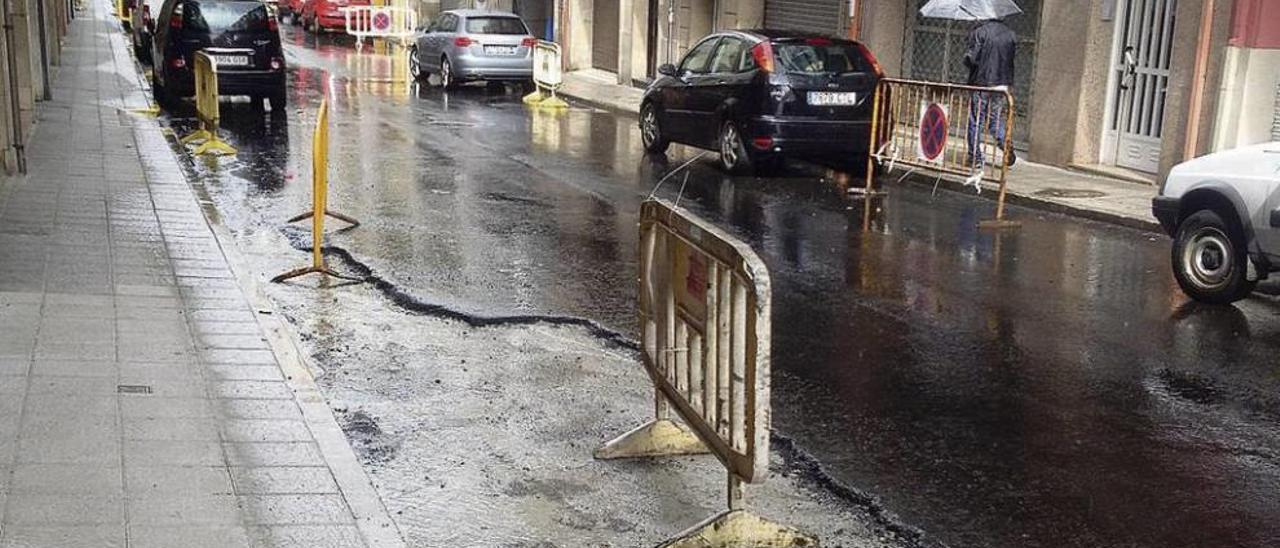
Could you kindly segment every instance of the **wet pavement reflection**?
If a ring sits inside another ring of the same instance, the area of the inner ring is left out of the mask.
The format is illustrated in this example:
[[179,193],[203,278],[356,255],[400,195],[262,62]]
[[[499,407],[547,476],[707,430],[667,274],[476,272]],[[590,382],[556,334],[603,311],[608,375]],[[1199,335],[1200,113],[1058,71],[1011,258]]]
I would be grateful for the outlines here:
[[[676,176],[655,192],[714,220],[749,241],[770,267],[774,291],[774,423],[779,432],[821,462],[833,480],[874,498],[933,542],[954,546],[1274,546],[1280,543],[1278,395],[1280,388],[1280,301],[1261,295],[1226,309],[1188,303],[1169,274],[1166,237],[1013,207],[1022,229],[1000,234],[975,229],[994,208],[981,198],[897,184],[877,207],[871,233],[861,232],[862,203],[845,195],[846,180],[820,165],[794,163],[776,178],[729,177],[715,168],[710,156],[692,163],[686,185]],[[540,314],[585,318],[634,337],[637,209],[662,175],[699,152],[676,146],[666,159],[643,155],[634,117],[580,107],[562,113],[528,112],[519,102],[520,90],[472,86],[452,92],[394,81],[404,68],[399,60],[370,53],[357,56],[346,37],[312,37],[286,24],[291,87],[287,112],[270,116],[243,103],[224,104],[224,132],[241,153],[233,160],[195,161],[191,166],[238,238],[276,231],[306,233],[281,221],[309,208],[311,126],[322,94],[332,97],[331,206],[365,221],[361,229],[332,235],[330,241],[415,298],[476,315]],[[189,112],[161,118],[180,134],[190,128]]]

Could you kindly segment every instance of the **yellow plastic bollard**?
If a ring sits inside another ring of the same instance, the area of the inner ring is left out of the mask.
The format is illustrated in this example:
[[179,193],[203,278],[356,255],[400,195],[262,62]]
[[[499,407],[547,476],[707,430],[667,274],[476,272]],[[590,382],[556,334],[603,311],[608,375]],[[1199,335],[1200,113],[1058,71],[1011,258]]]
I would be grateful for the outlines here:
[[339,274],[329,269],[323,255],[324,221],[326,215],[349,223],[351,229],[361,224],[351,217],[327,209],[328,178],[327,174],[328,134],[328,101],[326,97],[321,103],[317,116],[317,121],[313,136],[312,155],[313,201],[312,210],[289,219],[290,223],[310,218],[312,222],[312,265],[289,271],[272,278],[271,282],[278,283],[292,278],[314,273],[356,281],[363,280]]
[[195,95],[199,128],[195,132],[180,139],[183,144],[199,143],[192,153],[198,155],[233,155],[237,153],[236,149],[219,138],[218,133],[220,113],[216,64],[206,52],[196,52],[194,65],[195,71]]

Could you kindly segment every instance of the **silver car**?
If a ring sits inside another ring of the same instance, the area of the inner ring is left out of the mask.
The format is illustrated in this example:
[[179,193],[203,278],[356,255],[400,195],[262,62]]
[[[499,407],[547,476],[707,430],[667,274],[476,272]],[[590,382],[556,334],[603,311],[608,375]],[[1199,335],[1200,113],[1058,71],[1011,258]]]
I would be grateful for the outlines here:
[[468,81],[504,81],[529,82],[533,76],[532,53],[536,41],[523,21],[514,13],[483,10],[452,10],[443,12],[428,27],[420,28],[414,45],[410,52],[410,69],[415,79],[424,79],[431,73],[438,74],[442,87],[451,88]]

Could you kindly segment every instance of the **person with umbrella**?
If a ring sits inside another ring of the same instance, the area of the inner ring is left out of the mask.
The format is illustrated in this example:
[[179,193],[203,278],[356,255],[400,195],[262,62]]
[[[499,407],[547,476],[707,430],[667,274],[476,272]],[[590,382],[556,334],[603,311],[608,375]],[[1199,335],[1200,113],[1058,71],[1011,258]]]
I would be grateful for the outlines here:
[[[1007,16],[1022,13],[1021,9],[1011,0],[932,0],[920,9],[923,16],[966,21],[982,21],[968,35],[966,52],[963,61],[969,72],[967,84],[975,86],[995,87],[1005,92],[1014,82],[1016,35],[1002,20]],[[1002,93],[973,92],[969,112],[967,138],[969,162],[975,171],[980,171],[985,163],[981,135],[989,131],[1003,150],[1007,138],[1005,110],[1007,106]],[[1008,164],[1013,165],[1017,159],[1011,148]]]

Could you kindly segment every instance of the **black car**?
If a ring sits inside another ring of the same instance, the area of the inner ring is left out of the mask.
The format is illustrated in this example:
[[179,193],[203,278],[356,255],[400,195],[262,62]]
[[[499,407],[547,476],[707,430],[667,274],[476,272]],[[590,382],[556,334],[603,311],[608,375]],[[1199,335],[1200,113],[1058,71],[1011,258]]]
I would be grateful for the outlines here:
[[780,164],[785,155],[856,158],[867,155],[874,90],[883,73],[873,55],[858,42],[811,34],[770,30],[720,32],[705,38],[688,51],[678,67],[668,64],[659,67],[660,77],[647,88],[641,107],[640,124],[644,145],[649,152],[663,153],[672,141],[719,151],[723,168],[734,173],[747,173],[758,167]]
[[172,104],[177,98],[194,96],[194,54],[202,49],[214,57],[217,65],[219,95],[248,95],[255,101],[269,101],[273,112],[283,112],[286,102],[286,71],[277,21],[262,0],[165,0],[156,21],[156,28],[152,42],[154,65],[153,89],[157,102],[162,105]]

